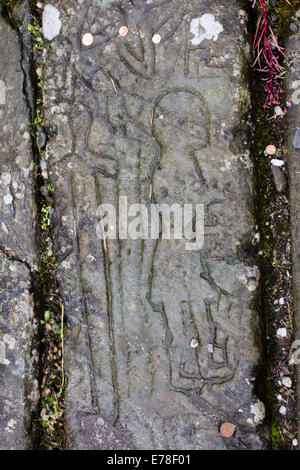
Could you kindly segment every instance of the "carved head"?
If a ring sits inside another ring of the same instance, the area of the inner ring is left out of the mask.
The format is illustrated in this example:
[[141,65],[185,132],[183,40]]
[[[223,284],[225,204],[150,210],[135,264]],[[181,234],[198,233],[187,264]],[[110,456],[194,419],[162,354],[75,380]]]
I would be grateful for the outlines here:
[[195,92],[184,89],[173,89],[173,90],[165,92],[156,99],[155,106],[153,129],[153,134],[164,150],[169,149],[180,149],[181,151],[190,152],[201,149],[207,145],[209,138],[209,115],[205,101],[200,94]]

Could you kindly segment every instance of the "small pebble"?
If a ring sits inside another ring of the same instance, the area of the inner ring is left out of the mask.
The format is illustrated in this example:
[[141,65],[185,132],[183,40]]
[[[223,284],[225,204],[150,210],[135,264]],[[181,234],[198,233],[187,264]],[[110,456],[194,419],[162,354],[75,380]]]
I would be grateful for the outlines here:
[[281,401],[282,400],[282,396],[283,395],[279,394],[277,396],[278,401]]
[[287,411],[286,407],[285,406],[281,406],[279,410],[279,413],[283,415],[284,416],[286,415]]
[[281,169],[277,166],[271,165],[271,171],[273,176],[276,189],[279,193],[285,190],[287,186],[287,180]]
[[275,12],[271,12],[270,17],[272,22],[274,22],[278,20],[278,16]]
[[292,381],[290,377],[283,377],[282,380],[283,385],[288,388],[291,388],[292,386]]
[[194,338],[193,338],[190,343],[190,346],[193,348],[197,348],[199,344],[198,340]]
[[42,150],[44,150],[46,146],[47,137],[45,132],[43,131],[39,131],[38,140],[38,147]]
[[232,423],[226,422],[221,425],[220,431],[223,437],[229,438],[233,436],[235,431],[235,427]]
[[279,304],[282,305],[285,303],[284,300],[284,299],[282,296],[279,300]]
[[282,160],[276,159],[272,159],[271,162],[271,164],[275,166],[280,167],[284,165],[284,162]]
[[128,32],[128,28],[125,26],[121,26],[119,30],[119,36],[123,37],[127,36]]
[[287,336],[287,329],[285,328],[280,328],[277,330],[277,334],[276,332],[277,336],[278,336],[283,338]]
[[161,36],[159,34],[155,34],[154,36],[153,34],[152,41],[154,44],[159,44],[161,40]]
[[82,38],[82,44],[87,47],[91,46],[94,42],[94,38],[93,34],[89,33],[85,33]]
[[295,448],[298,444],[298,443],[297,439],[293,439],[292,443],[294,447],[295,445]]
[[40,165],[41,170],[45,170],[47,168],[47,164],[46,160],[42,159],[41,158]]
[[275,106],[274,109],[276,116],[284,116],[285,114],[281,107],[279,106]]
[[268,145],[265,150],[268,155],[273,155],[276,153],[276,149],[277,150],[275,145]]

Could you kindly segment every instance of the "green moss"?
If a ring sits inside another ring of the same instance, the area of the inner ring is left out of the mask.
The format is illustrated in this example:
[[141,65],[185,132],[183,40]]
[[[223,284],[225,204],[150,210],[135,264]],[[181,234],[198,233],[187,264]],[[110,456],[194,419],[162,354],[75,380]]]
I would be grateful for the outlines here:
[[281,430],[278,424],[274,419],[271,426],[271,435],[273,447],[277,449],[286,449],[285,440],[281,432]]
[[22,1],[20,0],[0,0],[0,8],[6,8],[15,9],[19,7],[21,5]]
[[283,37],[288,36],[294,34],[290,28],[291,20],[292,16],[296,13],[297,9],[300,8],[300,0],[290,0],[290,4],[285,0],[280,0],[276,6],[275,10],[278,16],[278,27],[279,37]]

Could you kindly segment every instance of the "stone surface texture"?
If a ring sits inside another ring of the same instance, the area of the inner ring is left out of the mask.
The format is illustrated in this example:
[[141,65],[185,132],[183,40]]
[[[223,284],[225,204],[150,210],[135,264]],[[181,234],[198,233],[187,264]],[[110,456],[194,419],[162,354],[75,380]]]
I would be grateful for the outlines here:
[[0,104],[0,120],[1,124],[0,147],[0,310],[0,449],[25,449],[32,446],[30,431],[31,413],[36,405],[38,396],[34,370],[36,353],[31,347],[35,329],[33,297],[31,291],[31,272],[36,266],[35,229],[36,212],[34,201],[32,156],[29,129],[29,113],[23,93],[24,76],[21,67],[21,50],[16,32],[8,25],[0,15],[0,80],[5,84],[5,99]]
[[[259,273],[249,253],[254,228],[253,199],[247,116],[250,98],[244,71],[249,53],[245,14],[239,1],[178,0],[144,1],[117,0],[67,0],[62,4],[56,0],[50,3],[60,11],[61,31],[46,47],[44,80],[45,120],[48,134],[47,157],[48,174],[55,193],[55,236],[58,255],[58,278],[67,316],[66,349],[66,429],[69,448],[82,448],[87,439],[81,432],[85,422],[97,427],[101,423],[130,447],[141,449],[191,449],[262,448],[257,430],[264,418],[263,405],[254,394],[256,374],[260,359],[260,317],[256,307]],[[171,204],[200,203],[205,204],[205,245],[200,251],[185,251],[185,241],[149,240],[100,240],[96,235],[99,224],[98,204],[111,203],[118,207],[118,196],[127,196],[128,204],[143,203],[150,209],[151,202]],[[218,426],[227,420],[237,427],[231,439],[223,439]],[[90,31],[96,39],[91,47],[82,46],[81,37]],[[128,36],[119,37],[120,26],[128,26]],[[107,448],[101,437],[92,448]],[[157,45],[151,40],[158,33],[162,40]],[[191,339],[198,339],[199,347],[191,348]]]
[[[291,224],[292,246],[293,282],[294,315],[295,323],[295,340],[300,340],[300,149],[297,143],[297,131],[300,126],[300,35],[299,32],[290,36],[287,41],[286,46],[288,60],[287,75],[287,99],[293,102],[288,111],[288,154],[289,176],[290,200],[290,214]],[[296,13],[293,24],[298,24],[297,32],[300,26],[300,8]],[[300,374],[299,365],[297,365],[298,384],[297,388],[298,398],[300,395]],[[299,401],[298,401],[298,425],[300,416]],[[296,347],[299,348],[299,343]]]

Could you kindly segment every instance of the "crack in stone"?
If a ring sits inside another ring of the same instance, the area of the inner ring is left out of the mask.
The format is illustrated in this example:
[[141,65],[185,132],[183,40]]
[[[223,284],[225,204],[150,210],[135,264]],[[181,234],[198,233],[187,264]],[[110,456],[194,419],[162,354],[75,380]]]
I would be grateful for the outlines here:
[[28,269],[30,273],[36,272],[36,271],[32,269],[32,267],[29,262],[23,259],[16,251],[9,249],[6,248],[0,245],[0,252],[4,254],[8,259],[12,261],[16,261],[21,263],[25,265]]
[[[44,201],[49,202],[47,197],[43,195],[41,189],[45,182],[42,176],[38,176],[37,169],[34,173],[33,193],[37,204],[35,237],[39,263],[39,268],[35,268],[31,263],[27,261],[16,251],[0,245],[0,251],[8,260],[19,262],[26,266],[30,275],[30,287],[29,291],[32,295],[34,316],[36,322],[38,326],[37,334],[32,337],[32,344],[31,349],[38,349],[38,360],[35,366],[35,376],[39,382],[40,402],[38,408],[32,411],[30,430],[29,430],[34,448],[39,449],[44,436],[42,431],[39,427],[42,395],[42,376],[45,365],[45,348],[43,345],[44,332],[40,322],[43,317],[45,309],[49,307],[49,300],[50,292],[56,292],[56,297],[59,299],[55,277],[46,274],[46,280],[42,281],[45,271],[42,260],[45,248],[43,244],[40,224],[41,220],[41,211]],[[5,11],[5,19],[9,26],[15,31],[19,45],[20,55],[20,67],[23,74],[23,86],[22,91],[28,114],[28,118],[31,125],[35,121],[37,110],[37,104],[38,86],[34,66],[34,59],[32,39],[27,29],[27,25],[31,20],[31,15],[33,11],[29,0],[22,4],[22,21],[17,11],[13,12],[6,8]],[[41,157],[40,150],[36,141],[36,127],[30,131],[32,162],[36,169],[40,166],[40,161]]]

